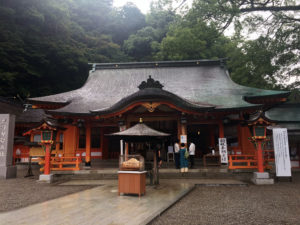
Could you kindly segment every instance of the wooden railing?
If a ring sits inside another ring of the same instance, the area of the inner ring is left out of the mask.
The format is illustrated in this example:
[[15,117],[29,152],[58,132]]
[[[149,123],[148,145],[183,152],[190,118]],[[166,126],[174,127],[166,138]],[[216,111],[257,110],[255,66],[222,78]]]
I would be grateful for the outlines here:
[[257,163],[256,156],[254,155],[229,155],[229,164],[228,169],[253,169],[257,168]]
[[[51,157],[50,166],[50,170],[61,171],[73,171],[80,170],[80,164],[82,161],[80,157]],[[39,163],[40,165],[44,165],[45,163],[44,159],[41,159]],[[44,167],[43,167],[39,170],[42,171],[44,170]]]
[[[256,169],[257,167],[257,162],[256,155],[229,155],[229,161],[228,159],[229,164],[228,169]],[[274,150],[265,150],[263,151],[264,157],[264,168],[267,169],[271,169],[272,167],[272,165],[270,165],[270,162],[274,162],[275,161],[274,156]]]

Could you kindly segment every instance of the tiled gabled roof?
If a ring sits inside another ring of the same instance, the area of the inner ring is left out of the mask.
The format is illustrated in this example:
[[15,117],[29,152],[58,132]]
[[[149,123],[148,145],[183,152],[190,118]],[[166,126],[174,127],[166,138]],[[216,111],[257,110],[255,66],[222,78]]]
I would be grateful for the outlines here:
[[[194,108],[202,108],[205,110],[221,110],[257,107],[257,105],[246,102],[245,97],[252,98],[265,96],[269,97],[276,96],[285,96],[290,92],[265,90],[238,85],[231,80],[222,60],[189,60],[191,61],[161,62],[127,63],[113,64],[114,63],[98,64],[93,64],[93,67],[85,84],[80,88],[76,90],[59,94],[28,99],[34,104],[35,102],[44,103],[60,103],[67,104],[63,107],[50,112],[60,114],[90,114],[93,112],[103,113],[105,112],[109,113],[118,104],[124,106],[123,102],[131,96],[139,91],[138,86],[150,76],[155,80],[160,82],[163,86],[163,90],[183,100],[185,105],[189,105],[191,111]],[[149,95],[146,99],[149,100]]]

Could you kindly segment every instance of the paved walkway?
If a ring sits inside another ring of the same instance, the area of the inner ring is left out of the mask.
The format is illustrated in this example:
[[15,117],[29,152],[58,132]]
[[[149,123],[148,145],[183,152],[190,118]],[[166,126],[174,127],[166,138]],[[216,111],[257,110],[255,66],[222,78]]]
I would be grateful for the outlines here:
[[147,186],[146,191],[146,195],[141,197],[133,196],[118,196],[117,181],[113,180],[75,180],[64,183],[63,185],[101,185],[94,188],[69,195],[9,212],[1,213],[0,218],[1,224],[28,224],[32,225],[37,224],[49,224],[53,225],[58,224],[71,225],[82,224],[99,224],[103,225],[107,224],[122,225],[128,224],[132,225],[139,224],[146,224],[173,204],[192,189],[195,184],[242,184],[241,182],[233,180],[190,180],[186,179],[174,180],[169,180],[161,179],[159,186]]

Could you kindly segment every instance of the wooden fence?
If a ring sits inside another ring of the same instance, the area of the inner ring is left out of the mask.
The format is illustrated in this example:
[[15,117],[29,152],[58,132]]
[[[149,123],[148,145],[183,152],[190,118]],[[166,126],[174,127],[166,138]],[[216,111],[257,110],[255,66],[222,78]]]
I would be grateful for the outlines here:
[[[256,155],[229,155],[229,164],[228,169],[257,169],[257,160]],[[272,167],[273,166],[269,163],[276,161],[274,159],[274,150],[265,150],[263,151],[264,157],[264,168],[267,169],[271,169]]]

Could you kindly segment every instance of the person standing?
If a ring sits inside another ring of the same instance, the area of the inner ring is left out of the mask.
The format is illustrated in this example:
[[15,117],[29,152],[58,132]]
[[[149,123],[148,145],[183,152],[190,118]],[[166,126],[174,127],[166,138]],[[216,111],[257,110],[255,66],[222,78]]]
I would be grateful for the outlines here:
[[175,140],[174,149],[175,163],[176,169],[180,169],[180,155],[179,151],[180,153],[179,140],[177,139]]
[[161,168],[162,163],[161,150],[161,145],[159,144],[157,144],[157,154],[158,158],[157,156],[158,162],[158,168]]
[[188,172],[188,160],[185,156],[185,153],[187,150],[184,143],[181,143],[180,152],[180,169],[181,173]]
[[190,164],[190,168],[194,168],[194,164],[195,150],[195,145],[192,141],[189,146],[189,152]]

